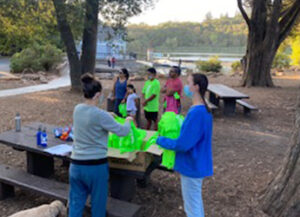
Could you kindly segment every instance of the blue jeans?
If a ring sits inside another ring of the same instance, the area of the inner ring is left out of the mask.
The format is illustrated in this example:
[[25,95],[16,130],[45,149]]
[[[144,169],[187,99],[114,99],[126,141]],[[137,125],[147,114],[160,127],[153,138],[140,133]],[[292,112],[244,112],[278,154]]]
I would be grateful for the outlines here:
[[187,216],[188,217],[204,217],[204,210],[202,198],[202,186],[203,178],[192,178],[181,175],[181,183],[182,193],[184,204],[184,209]]
[[91,207],[92,217],[106,217],[106,206],[108,194],[108,185],[109,173],[108,164],[107,164],[95,165],[80,165],[72,164],[70,165],[69,174],[70,187],[69,198],[69,217],[82,217],[88,195],[91,195]]

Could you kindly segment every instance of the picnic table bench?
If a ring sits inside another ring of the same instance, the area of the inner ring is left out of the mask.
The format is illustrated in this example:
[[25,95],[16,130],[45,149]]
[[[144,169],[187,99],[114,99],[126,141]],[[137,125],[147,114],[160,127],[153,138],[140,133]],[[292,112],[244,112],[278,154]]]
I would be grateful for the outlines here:
[[[48,178],[54,174],[54,158],[60,159],[67,163],[71,162],[70,155],[63,156],[59,155],[54,155],[47,152],[43,148],[36,146],[36,132],[41,123],[32,123],[21,127],[23,128],[21,132],[15,132],[15,130],[4,132],[0,134],[0,143],[10,146],[18,150],[26,152],[27,168],[28,173],[42,177]],[[136,179],[143,180],[148,178],[153,170],[159,166],[160,162],[160,156],[154,156],[151,162],[144,171],[135,171],[119,168],[110,168],[110,175],[111,197],[119,199],[129,201],[134,198],[136,186]],[[72,143],[62,141],[54,137],[53,131],[55,126],[47,124],[41,124],[47,128],[48,136],[48,147],[54,147],[63,143],[71,144]],[[117,156],[124,160],[129,160],[137,154],[135,152]],[[115,157],[117,151],[111,152],[109,148],[108,157]],[[147,153],[141,153],[144,154],[149,154]]]
[[249,96],[231,88],[222,84],[210,84],[208,87],[209,97],[209,101],[215,105],[218,106],[221,99],[224,103],[224,109],[223,111],[225,115],[231,115],[235,113],[236,107],[236,101],[239,100],[249,98]]
[[[20,169],[5,165],[0,165],[0,200],[15,196],[14,195],[14,188],[17,187],[47,196],[53,199],[57,199],[67,203],[68,199],[68,191],[69,185],[65,183],[55,181],[30,174]],[[133,217],[137,216],[139,212],[141,207],[138,205],[109,197],[107,203],[107,215],[110,217]],[[90,204],[88,200],[87,207],[90,208]]]
[[246,115],[248,115],[252,112],[250,111],[255,111],[259,109],[257,107],[250,104],[242,100],[238,100],[236,101],[238,105],[242,106],[244,109],[244,114]]

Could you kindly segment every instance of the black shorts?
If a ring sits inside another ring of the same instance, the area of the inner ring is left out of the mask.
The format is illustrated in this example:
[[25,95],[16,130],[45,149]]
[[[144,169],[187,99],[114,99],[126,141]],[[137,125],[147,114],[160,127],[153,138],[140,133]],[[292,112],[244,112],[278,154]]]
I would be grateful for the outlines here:
[[150,112],[144,111],[145,117],[147,120],[157,121],[158,117],[158,112]]

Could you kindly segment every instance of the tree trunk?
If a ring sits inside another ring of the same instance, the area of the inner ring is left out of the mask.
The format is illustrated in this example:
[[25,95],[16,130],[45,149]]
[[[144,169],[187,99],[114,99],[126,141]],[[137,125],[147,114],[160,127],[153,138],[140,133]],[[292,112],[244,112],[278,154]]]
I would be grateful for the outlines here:
[[291,145],[289,150],[285,159],[282,167],[278,174],[275,178],[269,185],[264,196],[262,206],[263,210],[268,214],[273,217],[299,217],[300,213],[300,96],[299,96],[296,110],[295,125],[292,137],[291,138]]
[[263,43],[255,42],[250,42],[252,46],[251,47],[250,51],[247,52],[246,56],[245,67],[243,77],[243,81],[242,85],[248,87],[255,86],[270,87],[274,87],[273,82],[271,77],[271,73],[272,63],[274,58],[277,51],[277,48],[276,50],[271,48],[263,50],[262,49],[260,45]]
[[87,72],[94,73],[95,67],[96,57],[97,41],[98,19],[99,4],[99,0],[86,0],[86,6],[85,19],[83,37],[82,47],[81,64],[81,70],[82,74]]
[[62,0],[53,0],[54,6],[55,7],[58,26],[61,36],[62,39],[66,48],[66,50],[70,67],[70,73],[71,85],[73,90],[79,90],[81,86],[80,80],[81,72],[80,70],[81,68],[80,60],[79,59],[76,48],[73,35],[69,24],[67,20],[65,9],[64,1]]
[[[243,85],[248,87],[253,86],[273,86],[271,75],[271,66],[277,50],[273,45],[276,45],[275,40],[277,39],[276,34],[279,34],[276,28],[270,29],[271,24],[267,20],[268,13],[267,10],[267,1],[263,0],[254,0],[252,10],[251,19],[249,22],[249,32],[248,37],[246,59],[246,63],[243,78]],[[269,37],[272,35],[274,37]]]

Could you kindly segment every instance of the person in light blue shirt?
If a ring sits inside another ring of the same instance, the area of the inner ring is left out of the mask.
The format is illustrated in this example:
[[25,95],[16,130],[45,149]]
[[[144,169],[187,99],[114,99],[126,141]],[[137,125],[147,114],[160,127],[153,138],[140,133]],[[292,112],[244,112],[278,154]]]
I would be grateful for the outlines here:
[[184,202],[184,207],[187,217],[204,217],[204,209],[202,199],[202,186],[203,178],[213,175],[212,144],[212,136],[213,120],[211,112],[207,105],[204,97],[208,86],[208,80],[206,76],[202,74],[193,74],[188,77],[188,84],[184,88],[184,92],[188,97],[192,98],[193,104],[189,110],[181,129],[180,136],[176,139],[171,139],[163,137],[159,137],[156,142],[160,146],[167,149],[176,151],[176,156],[174,170],[180,173],[181,179],[182,194]]
[[126,136],[130,131],[130,123],[133,119],[129,116],[126,120],[126,124],[122,125],[118,124],[114,119],[112,115],[98,107],[100,101],[103,101],[102,88],[101,83],[92,74],[84,74],[81,78],[83,92],[85,99],[84,103],[78,104],[75,108],[73,114],[74,138],[73,148],[71,158],[71,163],[69,171],[70,192],[69,193],[69,217],[82,217],[87,198],[90,194],[91,198],[91,212],[93,217],[106,217],[106,207],[108,192],[108,188],[109,170],[107,160],[107,151],[108,133],[112,132],[120,136]]

